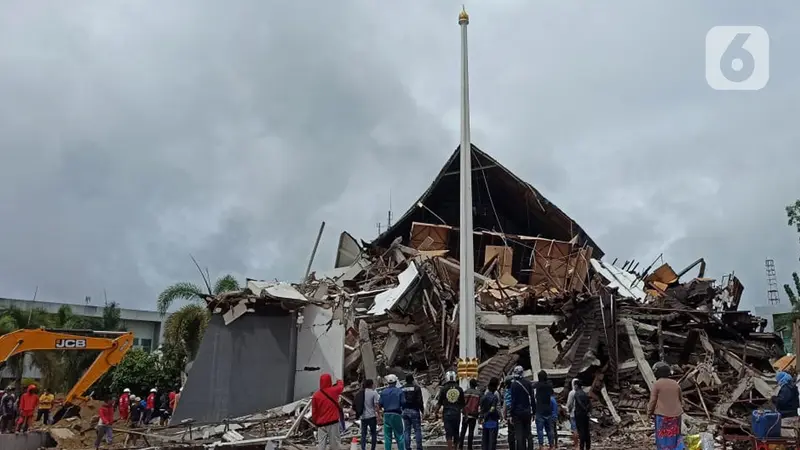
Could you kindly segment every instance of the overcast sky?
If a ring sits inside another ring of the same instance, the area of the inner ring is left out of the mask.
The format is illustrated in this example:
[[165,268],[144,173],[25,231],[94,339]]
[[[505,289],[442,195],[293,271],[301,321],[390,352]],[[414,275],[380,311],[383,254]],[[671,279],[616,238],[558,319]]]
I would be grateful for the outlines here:
[[[316,268],[330,268],[338,235],[343,229],[366,241],[377,235],[376,222],[385,221],[390,189],[397,218],[428,185],[459,141],[459,2],[410,0],[402,2],[350,1],[325,2],[231,1],[5,1],[0,15],[0,297],[31,298],[38,285],[38,299],[81,303],[87,294],[100,304],[104,292],[127,308],[153,308],[158,291],[179,280],[201,281],[188,255],[193,254],[214,276],[229,272],[241,277],[297,280],[302,274],[321,220],[328,222]],[[607,260],[636,258],[647,264],[660,253],[678,270],[702,255],[714,277],[734,270],[743,281],[748,305],[766,302],[765,258],[774,257],[781,285],[800,267],[798,236],[786,223],[784,206],[800,197],[797,54],[800,41],[800,7],[789,2],[711,1],[606,2],[495,0],[469,3],[473,142],[542,192],[577,221],[605,249]],[[705,83],[705,33],[716,25],[761,25],[771,36],[770,79],[766,89],[754,92],[714,91]]]

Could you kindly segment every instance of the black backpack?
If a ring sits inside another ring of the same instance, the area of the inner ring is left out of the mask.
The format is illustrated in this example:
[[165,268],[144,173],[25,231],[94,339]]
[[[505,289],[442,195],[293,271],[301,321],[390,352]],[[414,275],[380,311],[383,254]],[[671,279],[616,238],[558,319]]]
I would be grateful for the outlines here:
[[578,416],[589,417],[591,410],[591,401],[589,397],[582,389],[576,392],[574,399],[575,403],[575,415]]

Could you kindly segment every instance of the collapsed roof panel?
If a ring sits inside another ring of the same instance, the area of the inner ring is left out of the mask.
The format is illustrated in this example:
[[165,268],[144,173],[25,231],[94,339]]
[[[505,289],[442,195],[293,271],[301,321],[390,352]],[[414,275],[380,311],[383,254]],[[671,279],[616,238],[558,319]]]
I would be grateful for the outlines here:
[[[579,225],[533,187],[521,179],[477,147],[472,144],[473,166],[473,190],[474,224],[475,230],[491,230],[520,235],[536,236],[565,241],[575,240],[582,245],[593,247],[595,256],[602,257],[604,253]],[[457,226],[459,222],[459,147],[455,150],[433,182],[414,205],[390,228],[373,241],[373,245],[388,247],[395,238],[401,236],[406,243],[411,234],[412,222],[423,222]]]

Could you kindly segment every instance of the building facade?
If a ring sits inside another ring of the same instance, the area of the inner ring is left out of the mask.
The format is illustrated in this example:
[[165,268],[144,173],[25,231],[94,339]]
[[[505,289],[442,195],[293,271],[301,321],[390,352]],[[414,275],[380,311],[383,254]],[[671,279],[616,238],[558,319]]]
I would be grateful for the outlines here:
[[[140,348],[150,351],[158,347],[163,337],[163,322],[165,318],[155,311],[120,308],[120,316],[125,329],[134,333],[134,348]],[[67,306],[71,308],[73,314],[88,317],[102,317],[104,305],[58,303],[27,300],[0,298],[0,311],[12,307],[25,311],[38,308],[55,315],[62,306]],[[40,378],[39,370],[26,362],[23,377],[36,379]],[[8,367],[0,371],[0,379],[11,377]]]

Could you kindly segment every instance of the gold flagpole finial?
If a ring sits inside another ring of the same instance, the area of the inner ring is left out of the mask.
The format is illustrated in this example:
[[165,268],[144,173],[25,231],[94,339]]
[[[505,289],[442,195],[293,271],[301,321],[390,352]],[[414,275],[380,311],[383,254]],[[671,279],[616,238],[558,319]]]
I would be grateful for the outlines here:
[[469,16],[466,11],[464,5],[462,5],[462,10],[459,15],[459,19],[458,21],[459,25],[467,23],[468,25],[469,21]]

